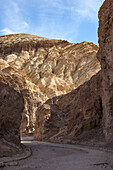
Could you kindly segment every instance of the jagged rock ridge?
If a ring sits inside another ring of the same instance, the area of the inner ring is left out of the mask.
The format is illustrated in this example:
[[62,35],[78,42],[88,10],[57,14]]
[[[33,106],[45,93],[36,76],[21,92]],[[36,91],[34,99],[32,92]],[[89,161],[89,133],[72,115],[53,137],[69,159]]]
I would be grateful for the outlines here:
[[[100,64],[96,58],[96,54],[98,50],[98,48],[95,44],[86,42],[76,44],[72,44],[65,41],[57,40],[50,40],[48,39],[30,35],[12,35],[0,37],[1,43],[0,48],[1,54],[1,58],[7,62],[11,66],[21,70],[25,72],[34,84],[36,84],[41,92],[42,92],[49,98],[70,92],[72,89],[76,88],[83,83],[88,80],[100,70]],[[6,50],[10,48],[10,51]]]

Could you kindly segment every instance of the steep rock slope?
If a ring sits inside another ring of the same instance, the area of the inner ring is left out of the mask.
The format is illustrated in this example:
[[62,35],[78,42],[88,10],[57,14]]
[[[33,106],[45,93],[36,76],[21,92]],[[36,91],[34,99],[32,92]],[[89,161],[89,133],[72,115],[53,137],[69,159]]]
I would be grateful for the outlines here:
[[[37,111],[36,135],[35,133],[36,139],[44,140],[42,139],[53,141],[57,140],[58,141],[65,141],[65,138],[71,137],[71,141],[74,137],[75,141],[82,136],[82,139],[85,140],[86,136],[84,133],[89,135],[93,126],[94,130],[99,124],[102,129],[101,133],[97,130],[97,134],[100,133],[100,137],[103,131],[105,136],[101,137],[107,139],[108,146],[113,146],[113,51],[113,11],[113,0],[106,0],[103,4],[99,12],[99,46],[100,44],[99,50],[97,56],[101,63],[102,71],[87,82],[75,90],[70,93],[59,98],[53,98],[52,104],[49,99],[44,105],[40,105]],[[64,122],[62,121],[67,119],[61,119],[65,113],[68,115],[68,120]],[[38,122],[43,125],[41,130],[38,126]],[[55,134],[51,128],[51,123],[54,130],[55,128]],[[54,123],[52,124],[53,120],[58,120]],[[73,94],[73,98],[69,97]],[[40,113],[45,116],[43,118]],[[62,108],[62,103],[65,104]],[[103,139],[103,144],[105,141]],[[94,137],[95,133],[92,136]],[[95,136],[95,138],[99,139]]]
[[0,37],[0,69],[4,73],[8,73],[13,77],[13,81],[17,84],[18,88],[22,93],[24,98],[25,106],[22,118],[21,131],[21,135],[24,131],[24,133],[32,133],[34,130],[35,117],[35,113],[37,109],[37,103],[40,101],[45,101],[50,98],[61,95],[61,94],[65,94],[71,91],[79,86],[88,80],[100,70],[100,64],[96,57],[96,54],[98,50],[98,46],[92,43],[84,42],[76,44],[72,44],[66,41],[57,40],[53,40],[32,35],[20,34],[16,35],[9,35]]
[[50,99],[44,104],[40,104],[37,111],[36,116],[35,138],[35,139],[40,140],[56,142],[72,142],[72,140],[77,140],[77,138],[81,138],[86,136],[90,133],[92,133],[92,130],[96,128],[100,127],[101,122],[102,118],[102,110],[101,89],[101,73],[100,71],[97,75],[92,77],[89,81],[85,83],[75,90],[65,95],[57,97]]

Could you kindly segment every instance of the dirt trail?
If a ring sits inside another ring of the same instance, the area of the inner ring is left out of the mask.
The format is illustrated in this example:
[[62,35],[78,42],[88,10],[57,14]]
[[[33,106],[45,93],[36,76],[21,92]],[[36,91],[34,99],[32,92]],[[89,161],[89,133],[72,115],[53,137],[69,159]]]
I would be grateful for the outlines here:
[[96,150],[88,148],[89,147],[84,147],[76,145],[58,144],[49,143],[33,141],[33,137],[30,141],[28,137],[27,140],[25,140],[21,142],[32,149],[32,156],[27,159],[19,161],[17,166],[8,166],[2,169],[5,170],[112,170],[113,168],[113,153],[109,152]]

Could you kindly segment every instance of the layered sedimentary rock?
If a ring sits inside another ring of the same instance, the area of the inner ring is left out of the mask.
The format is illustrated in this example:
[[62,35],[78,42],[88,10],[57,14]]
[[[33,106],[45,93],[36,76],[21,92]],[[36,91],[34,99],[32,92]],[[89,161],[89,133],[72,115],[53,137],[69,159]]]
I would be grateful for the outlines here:
[[22,117],[21,133],[31,133],[34,131],[35,113],[37,109],[37,103],[40,101],[45,101],[50,98],[64,94],[68,93],[82,84],[88,80],[100,70],[100,64],[96,57],[97,51],[99,47],[92,43],[84,42],[76,44],[72,44],[66,41],[56,40],[52,40],[36,36],[23,34],[18,34],[14,35],[2,36],[0,38],[0,69],[4,73],[8,73],[13,77],[13,81],[17,84],[18,88],[23,95],[25,104],[25,109]]
[[101,89],[101,72],[95,76],[91,78],[91,80],[85,83],[75,90],[65,95],[57,97],[50,99],[44,104],[40,104],[37,111],[36,116],[36,118],[35,139],[40,140],[56,142],[65,142],[75,140],[80,137],[87,136],[90,131],[91,134],[91,130],[101,125],[102,115],[102,110]]
[[100,10],[99,15],[99,43],[100,47],[99,50],[98,55],[97,55],[100,61],[102,69],[102,92],[103,110],[103,120],[104,132],[107,139],[109,141],[113,140],[113,1],[111,0],[106,0]]
[[[23,109],[24,109],[24,100],[22,95],[17,89],[13,87],[13,88],[11,87],[12,83],[13,80],[12,80],[11,76],[10,76],[0,73],[0,140],[3,139],[4,139],[9,142],[17,144],[21,143],[20,142],[20,132],[19,130],[21,122]],[[2,146],[1,148],[0,150],[2,150]]]

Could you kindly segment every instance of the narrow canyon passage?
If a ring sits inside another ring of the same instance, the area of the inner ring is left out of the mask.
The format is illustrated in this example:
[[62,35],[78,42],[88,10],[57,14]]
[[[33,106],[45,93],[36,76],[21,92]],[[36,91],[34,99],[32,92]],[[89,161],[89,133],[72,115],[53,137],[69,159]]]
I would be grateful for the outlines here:
[[23,138],[22,143],[24,143],[26,146],[31,148],[32,150],[32,156],[27,159],[19,161],[17,166],[11,167],[5,167],[4,170],[13,170],[11,169],[20,170],[27,170],[25,169],[34,170],[107,170],[112,170],[113,168],[113,154],[112,152],[102,151],[97,150],[86,147],[76,145],[60,144],[50,143],[34,141],[33,138],[34,137],[26,137],[28,138]]

